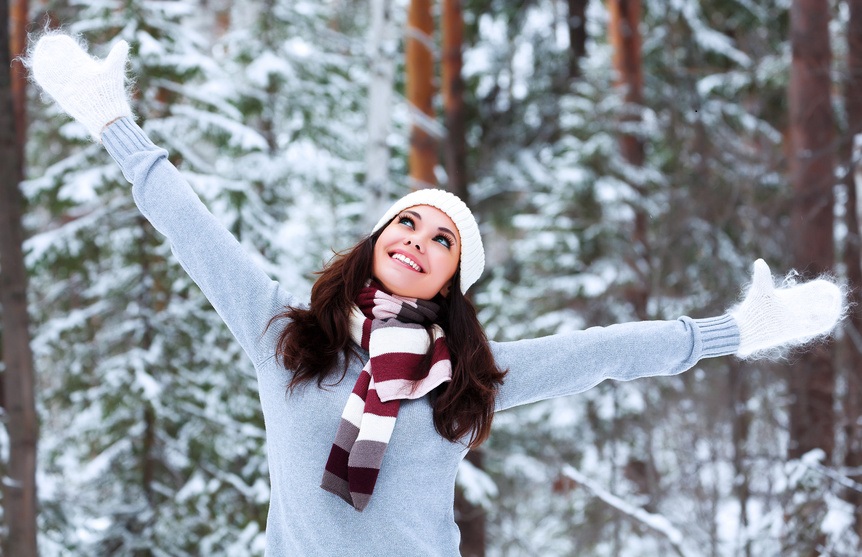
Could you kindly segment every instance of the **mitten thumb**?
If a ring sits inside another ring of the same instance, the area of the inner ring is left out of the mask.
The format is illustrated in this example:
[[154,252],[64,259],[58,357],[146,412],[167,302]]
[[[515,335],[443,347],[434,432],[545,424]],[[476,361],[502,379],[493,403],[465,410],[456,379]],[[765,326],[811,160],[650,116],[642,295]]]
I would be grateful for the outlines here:
[[110,52],[104,61],[104,66],[105,72],[111,75],[123,75],[125,70],[129,49],[128,43],[124,40],[119,40],[112,48]]
[[756,260],[753,265],[753,271],[752,282],[749,291],[748,296],[757,295],[769,295],[775,290],[773,279],[769,268],[766,262],[762,258]]

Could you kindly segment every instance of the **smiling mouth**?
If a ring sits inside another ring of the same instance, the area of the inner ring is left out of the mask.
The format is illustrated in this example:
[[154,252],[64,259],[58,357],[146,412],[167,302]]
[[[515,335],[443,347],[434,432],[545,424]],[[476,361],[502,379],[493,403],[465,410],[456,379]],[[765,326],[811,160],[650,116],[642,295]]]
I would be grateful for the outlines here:
[[424,270],[418,264],[408,257],[402,254],[398,253],[393,253],[390,257],[408,266],[414,270],[421,273]]

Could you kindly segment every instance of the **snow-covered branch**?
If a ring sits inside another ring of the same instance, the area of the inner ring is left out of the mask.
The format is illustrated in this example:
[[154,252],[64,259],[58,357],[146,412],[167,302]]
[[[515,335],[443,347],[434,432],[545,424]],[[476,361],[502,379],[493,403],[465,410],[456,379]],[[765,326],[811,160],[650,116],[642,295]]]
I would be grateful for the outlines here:
[[563,474],[585,487],[601,500],[626,515],[646,525],[666,537],[673,548],[681,556],[687,555],[682,546],[684,535],[664,516],[648,512],[627,502],[603,488],[597,483],[573,467],[568,465],[563,468]]

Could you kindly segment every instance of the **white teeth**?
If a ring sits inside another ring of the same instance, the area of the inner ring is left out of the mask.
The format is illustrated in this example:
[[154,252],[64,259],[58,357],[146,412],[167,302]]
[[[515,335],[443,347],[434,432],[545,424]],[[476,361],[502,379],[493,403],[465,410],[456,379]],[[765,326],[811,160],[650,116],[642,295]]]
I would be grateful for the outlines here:
[[398,253],[396,253],[391,256],[394,260],[395,259],[405,263],[414,269],[418,272],[421,272],[421,267],[408,257]]

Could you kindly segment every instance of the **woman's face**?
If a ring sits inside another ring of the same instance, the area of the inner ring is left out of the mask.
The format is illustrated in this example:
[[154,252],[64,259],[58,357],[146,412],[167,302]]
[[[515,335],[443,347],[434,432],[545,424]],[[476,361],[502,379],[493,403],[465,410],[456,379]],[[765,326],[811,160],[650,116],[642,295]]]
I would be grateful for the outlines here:
[[383,230],[374,247],[373,266],[373,275],[388,292],[397,295],[429,300],[439,293],[446,294],[459,264],[461,245],[458,230],[449,216],[435,207],[424,205],[418,205],[404,210]]

